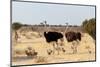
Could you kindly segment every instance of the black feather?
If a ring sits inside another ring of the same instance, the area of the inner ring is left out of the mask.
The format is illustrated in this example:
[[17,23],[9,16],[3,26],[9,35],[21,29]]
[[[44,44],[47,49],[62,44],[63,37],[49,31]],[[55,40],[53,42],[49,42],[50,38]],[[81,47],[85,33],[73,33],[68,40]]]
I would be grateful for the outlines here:
[[63,36],[61,33],[57,32],[44,32],[44,36],[47,42],[57,41],[55,42],[59,41],[57,40],[64,37]]

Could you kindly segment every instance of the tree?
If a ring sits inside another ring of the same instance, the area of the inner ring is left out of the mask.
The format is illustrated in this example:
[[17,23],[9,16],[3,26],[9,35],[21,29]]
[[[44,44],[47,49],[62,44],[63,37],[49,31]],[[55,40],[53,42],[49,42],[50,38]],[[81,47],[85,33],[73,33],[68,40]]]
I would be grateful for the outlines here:
[[18,22],[14,22],[12,25],[12,28],[15,32],[15,39],[17,43],[18,37],[18,35],[17,30],[21,28],[22,26],[22,24]]
[[12,25],[12,29],[15,30],[17,30],[22,27],[22,24],[18,22],[14,22]]
[[96,20],[97,19],[93,18],[88,20],[83,21],[83,22],[82,26],[85,31],[86,32],[90,35],[95,39],[96,39]]

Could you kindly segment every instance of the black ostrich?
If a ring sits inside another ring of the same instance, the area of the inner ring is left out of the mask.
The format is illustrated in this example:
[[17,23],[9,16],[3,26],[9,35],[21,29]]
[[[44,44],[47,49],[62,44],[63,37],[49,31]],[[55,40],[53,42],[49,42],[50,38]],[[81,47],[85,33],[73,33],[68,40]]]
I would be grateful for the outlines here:
[[45,36],[47,42],[49,43],[53,41],[57,42],[59,38],[60,39],[64,37],[63,36],[61,33],[57,32],[44,32],[44,36]]
[[68,42],[72,42],[73,47],[72,45],[73,53],[75,53],[77,52],[77,47],[73,41],[76,41],[78,43],[80,40],[81,42],[81,33],[79,32],[71,32],[73,31],[65,33],[65,36]]
[[[45,38],[48,43],[53,42],[55,42],[56,44],[53,43],[53,48],[58,51],[58,55],[59,53],[59,49],[57,49],[58,47],[59,46],[58,43],[58,39],[61,39],[62,41],[63,36],[64,35],[58,32],[44,32],[44,36]],[[57,47],[55,47],[56,45]]]

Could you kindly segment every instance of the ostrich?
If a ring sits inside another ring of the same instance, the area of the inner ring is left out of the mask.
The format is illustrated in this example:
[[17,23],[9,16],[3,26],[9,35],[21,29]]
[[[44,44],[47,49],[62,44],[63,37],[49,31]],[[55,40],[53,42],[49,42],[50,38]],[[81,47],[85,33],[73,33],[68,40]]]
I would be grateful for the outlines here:
[[[62,39],[61,40],[63,39],[63,34],[62,34],[58,32],[48,31],[50,32],[44,32],[44,36],[46,40],[46,42],[51,43],[49,42],[53,42],[53,48],[58,51],[58,55],[59,53],[59,48],[60,50],[58,43],[58,39]],[[46,29],[46,24],[47,22],[45,20],[44,24],[45,22],[45,27]],[[56,44],[55,45],[55,43],[56,43]]]
[[65,33],[65,36],[68,42],[71,42],[76,40],[77,42],[77,40],[81,41],[81,33],[79,32],[71,32],[73,31]]
[[72,42],[72,46],[73,45],[71,48],[73,49],[73,53],[76,53],[77,51],[77,47],[73,41],[76,41],[78,44],[78,41],[81,41],[81,33],[79,32],[71,32],[73,31],[65,33],[65,36],[68,42]]
[[[44,32],[44,36],[46,40],[46,42],[50,43],[51,42],[55,42],[56,44],[53,43],[53,48],[57,50],[58,52],[59,55],[59,51],[58,47],[59,47],[58,43],[58,39],[62,39],[63,37],[63,35],[61,33],[57,32]],[[56,46],[57,46],[57,47],[56,48]]]
[[73,53],[76,53],[77,51],[77,46],[76,46],[74,41],[76,41],[78,44],[78,41],[81,41],[81,33],[79,32],[75,32],[71,31],[66,33],[66,31],[68,28],[68,23],[65,24],[67,25],[64,33],[65,33],[65,36],[68,42],[72,42],[72,46],[73,45],[71,48],[73,49]]

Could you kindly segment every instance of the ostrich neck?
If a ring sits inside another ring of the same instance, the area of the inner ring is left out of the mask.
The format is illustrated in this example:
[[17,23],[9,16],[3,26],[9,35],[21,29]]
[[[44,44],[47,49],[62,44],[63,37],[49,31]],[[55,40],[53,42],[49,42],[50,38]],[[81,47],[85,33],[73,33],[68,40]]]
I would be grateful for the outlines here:
[[64,33],[66,33],[66,30],[68,30],[68,24],[65,29]]

